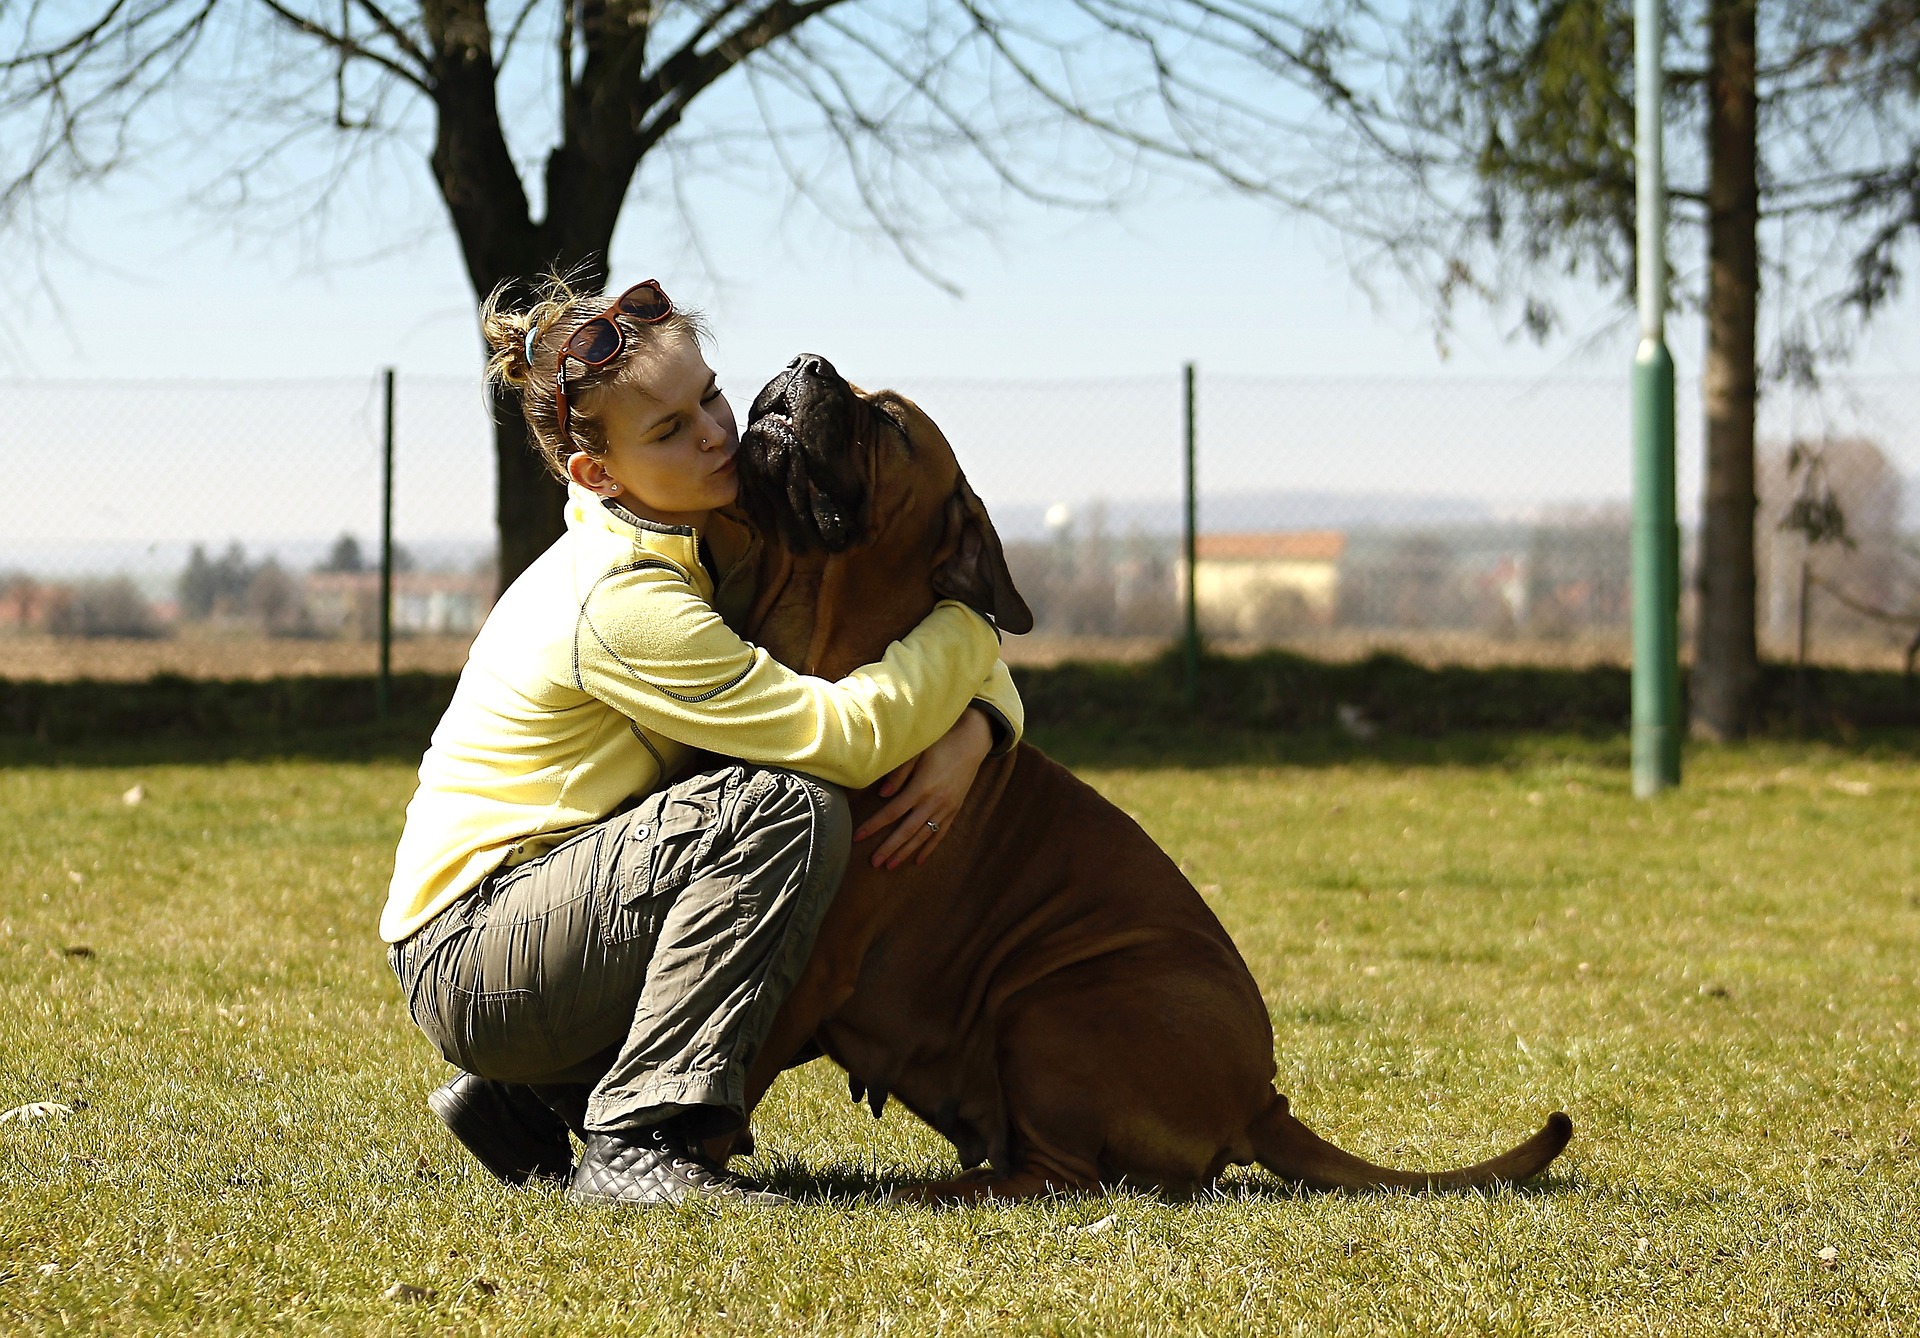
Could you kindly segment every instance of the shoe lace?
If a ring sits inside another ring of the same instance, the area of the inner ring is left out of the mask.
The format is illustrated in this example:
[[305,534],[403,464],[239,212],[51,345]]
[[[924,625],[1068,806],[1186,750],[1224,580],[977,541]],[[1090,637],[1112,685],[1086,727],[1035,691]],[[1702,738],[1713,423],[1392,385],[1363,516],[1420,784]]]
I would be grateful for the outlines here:
[[698,1161],[689,1160],[683,1168],[687,1178],[703,1185],[716,1186],[728,1186],[732,1183],[730,1177]]
[[686,1155],[676,1158],[677,1168],[686,1179],[698,1186],[736,1193],[745,1192],[744,1187],[736,1177],[695,1156]]
[[745,1193],[745,1188],[738,1178],[711,1163],[687,1146],[671,1136],[656,1135],[655,1146],[659,1154],[678,1176],[697,1187],[715,1189],[735,1193]]

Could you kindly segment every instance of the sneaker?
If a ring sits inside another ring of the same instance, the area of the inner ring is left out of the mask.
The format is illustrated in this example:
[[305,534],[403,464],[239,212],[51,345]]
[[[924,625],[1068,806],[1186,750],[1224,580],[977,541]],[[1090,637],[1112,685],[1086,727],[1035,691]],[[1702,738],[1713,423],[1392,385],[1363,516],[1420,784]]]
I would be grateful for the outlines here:
[[485,1079],[463,1071],[427,1097],[427,1105],[487,1170],[506,1184],[521,1185],[532,1179],[555,1180],[567,1178],[574,1167],[567,1125],[528,1086]]
[[569,1197],[579,1203],[616,1204],[634,1207],[673,1204],[695,1198],[759,1207],[789,1204],[791,1200],[779,1194],[755,1189],[697,1156],[677,1134],[665,1126],[652,1129],[589,1135],[570,1182]]

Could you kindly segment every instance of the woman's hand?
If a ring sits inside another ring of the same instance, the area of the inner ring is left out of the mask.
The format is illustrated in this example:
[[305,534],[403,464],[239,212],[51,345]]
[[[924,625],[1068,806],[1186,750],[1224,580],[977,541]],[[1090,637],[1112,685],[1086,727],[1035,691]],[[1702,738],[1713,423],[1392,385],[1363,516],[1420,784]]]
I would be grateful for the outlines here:
[[887,775],[879,792],[890,800],[853,834],[856,842],[866,839],[891,824],[897,824],[873,852],[871,865],[895,870],[911,856],[923,863],[945,836],[947,828],[963,803],[978,769],[992,748],[993,728],[982,711],[969,707],[943,738]]

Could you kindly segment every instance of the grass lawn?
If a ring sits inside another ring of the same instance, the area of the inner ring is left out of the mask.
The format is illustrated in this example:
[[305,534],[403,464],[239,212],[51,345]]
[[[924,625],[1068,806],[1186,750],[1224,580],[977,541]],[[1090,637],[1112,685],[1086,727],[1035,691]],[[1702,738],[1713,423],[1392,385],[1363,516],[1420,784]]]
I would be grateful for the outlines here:
[[[1545,1184],[1487,1196],[1298,1195],[1253,1172],[1229,1181],[1230,1195],[1184,1205],[1123,1196],[940,1212],[880,1205],[874,1188],[951,1167],[950,1150],[896,1106],[877,1124],[824,1063],[786,1078],[761,1113],[755,1172],[814,1201],[774,1213],[583,1211],[552,1191],[505,1191],[465,1160],[420,1102],[446,1070],[404,1016],[372,930],[412,769],[406,761],[97,759],[51,766],[22,753],[0,777],[0,1108],[51,1100],[74,1113],[0,1124],[0,1331],[738,1333],[1675,1333],[1920,1331],[1920,846],[1920,778],[1911,740],[1853,748],[1773,744],[1698,754],[1685,791],[1651,804],[1630,799],[1620,743],[1482,739],[1390,747],[1373,757],[1287,740],[1224,750],[1215,765],[1156,766],[1149,750],[1060,749],[1175,854],[1232,930],[1270,1001],[1282,1088],[1308,1123],[1360,1153],[1407,1164],[1473,1161],[1569,1109],[1577,1138]],[[432,1299],[386,1299],[394,1282],[432,1291]]]

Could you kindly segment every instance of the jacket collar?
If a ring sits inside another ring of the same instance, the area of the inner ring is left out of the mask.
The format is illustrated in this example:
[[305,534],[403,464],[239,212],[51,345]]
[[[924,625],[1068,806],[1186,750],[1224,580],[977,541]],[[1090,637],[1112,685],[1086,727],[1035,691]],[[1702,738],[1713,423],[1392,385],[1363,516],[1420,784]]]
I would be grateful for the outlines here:
[[[699,559],[700,533],[690,526],[669,526],[638,517],[609,500],[569,481],[566,520],[569,531],[605,535],[652,557],[664,558],[679,567],[709,600],[715,596],[713,580]],[[758,552],[758,539],[746,526],[723,513],[715,513],[706,529],[723,587],[735,584],[753,571]]]

